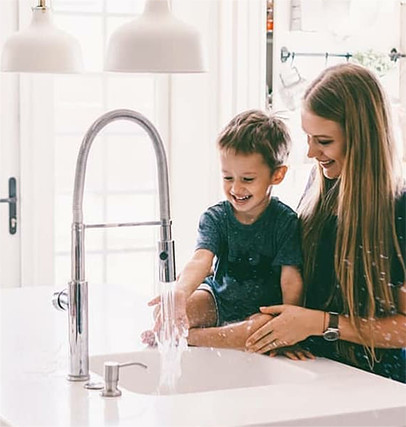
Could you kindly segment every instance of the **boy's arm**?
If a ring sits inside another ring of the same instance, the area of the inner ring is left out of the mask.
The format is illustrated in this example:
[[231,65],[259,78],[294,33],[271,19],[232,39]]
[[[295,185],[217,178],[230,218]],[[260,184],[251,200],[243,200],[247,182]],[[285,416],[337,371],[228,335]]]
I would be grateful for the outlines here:
[[245,349],[245,344],[248,337],[256,330],[269,321],[273,317],[258,313],[243,321],[234,323],[218,327],[202,328],[191,328],[189,331],[188,340],[188,344],[192,346],[207,347],[222,348]]
[[303,280],[300,271],[297,266],[289,265],[284,265],[281,269],[281,285],[283,302],[284,304],[299,305],[303,305]]
[[[190,260],[186,265],[180,275],[175,286],[174,293],[175,308],[174,319],[175,323],[179,328],[181,330],[190,328],[186,312],[186,304],[187,300],[203,281],[211,271],[212,263],[214,255],[211,251],[204,249],[197,249]],[[161,312],[157,309],[153,331],[158,332],[162,325]],[[159,306],[161,302],[161,294],[148,302],[148,306]]]
[[176,290],[184,293],[186,299],[190,296],[211,272],[214,255],[212,252],[206,249],[197,249],[194,253],[190,261],[186,265],[179,276],[178,282],[176,285]]
[[[182,271],[177,277],[177,281],[175,290],[180,294],[184,295],[185,301],[197,288],[212,271],[212,264],[214,255],[211,251],[204,249],[197,249],[194,253],[190,261],[186,265]],[[158,296],[149,301],[148,305],[152,306],[158,304],[159,304],[161,296]]]

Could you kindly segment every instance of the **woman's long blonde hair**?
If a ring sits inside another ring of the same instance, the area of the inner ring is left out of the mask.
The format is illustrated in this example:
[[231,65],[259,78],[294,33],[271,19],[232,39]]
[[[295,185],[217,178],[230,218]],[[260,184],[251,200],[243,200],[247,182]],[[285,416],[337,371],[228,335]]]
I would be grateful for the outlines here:
[[[396,309],[390,281],[391,259],[396,255],[405,271],[395,227],[395,199],[401,189],[401,177],[396,173],[395,154],[395,145],[388,106],[383,89],[375,76],[363,67],[349,63],[327,68],[311,85],[304,94],[303,107],[320,117],[339,123],[345,135],[345,159],[340,177],[333,183],[325,178],[319,165],[311,190],[299,208],[303,231],[303,241],[305,258],[304,267],[305,282],[311,281],[315,265],[316,246],[325,220],[337,214],[337,236],[334,261],[337,280],[340,285],[345,314],[349,315],[351,323],[357,330],[363,344],[374,361],[375,355],[373,336],[368,329],[361,334],[361,318],[368,320],[394,313]],[[366,288],[365,293],[361,289],[362,285]],[[373,328],[373,321],[368,324]]]

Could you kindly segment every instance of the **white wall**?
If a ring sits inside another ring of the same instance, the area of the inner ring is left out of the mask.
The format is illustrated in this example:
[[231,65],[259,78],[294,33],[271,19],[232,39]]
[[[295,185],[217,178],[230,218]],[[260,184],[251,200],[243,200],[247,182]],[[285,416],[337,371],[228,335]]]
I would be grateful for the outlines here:
[[[278,186],[274,191],[295,208],[303,190],[312,162],[306,158],[307,146],[300,122],[300,104],[302,95],[308,83],[314,78],[327,66],[346,61],[345,58],[330,56],[326,59],[324,53],[362,55],[375,57],[377,62],[385,64],[388,68],[381,76],[381,81],[391,99],[396,134],[400,153],[406,152],[406,131],[401,129],[406,129],[406,115],[405,90],[400,88],[400,70],[406,68],[406,58],[394,63],[389,60],[389,53],[393,47],[404,50],[400,43],[402,35],[406,33],[405,26],[401,32],[400,19],[400,8],[405,9],[405,5],[401,6],[402,0],[274,0],[274,18],[275,22],[273,66],[273,107],[287,118],[294,142],[291,157],[291,168],[282,185]],[[291,4],[296,4],[301,10],[301,19],[296,19],[292,27],[291,16]],[[290,57],[285,63],[281,61],[281,47],[285,47],[291,52],[297,54],[294,58]],[[320,53],[322,56],[301,56],[300,53]]]

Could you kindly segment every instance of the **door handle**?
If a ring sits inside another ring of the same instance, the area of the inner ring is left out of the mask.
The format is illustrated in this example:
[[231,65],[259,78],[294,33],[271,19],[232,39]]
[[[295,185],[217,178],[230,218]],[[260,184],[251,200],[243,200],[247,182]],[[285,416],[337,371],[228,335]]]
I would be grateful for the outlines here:
[[9,197],[7,198],[0,199],[0,203],[9,203],[9,233],[13,235],[17,233],[17,192],[16,177],[10,177],[8,182],[9,192]]

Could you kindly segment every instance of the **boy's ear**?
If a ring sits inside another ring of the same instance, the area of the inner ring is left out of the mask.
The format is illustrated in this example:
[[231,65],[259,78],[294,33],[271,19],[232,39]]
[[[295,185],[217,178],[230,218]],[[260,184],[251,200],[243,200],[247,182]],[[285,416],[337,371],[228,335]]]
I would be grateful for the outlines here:
[[273,172],[271,179],[272,181],[272,185],[276,185],[282,182],[288,169],[287,166],[283,165],[283,166],[276,167],[278,168]]

